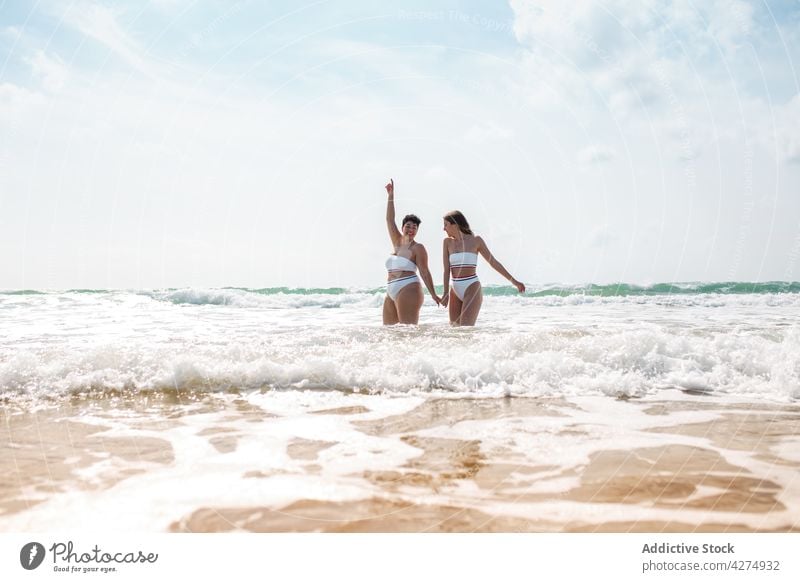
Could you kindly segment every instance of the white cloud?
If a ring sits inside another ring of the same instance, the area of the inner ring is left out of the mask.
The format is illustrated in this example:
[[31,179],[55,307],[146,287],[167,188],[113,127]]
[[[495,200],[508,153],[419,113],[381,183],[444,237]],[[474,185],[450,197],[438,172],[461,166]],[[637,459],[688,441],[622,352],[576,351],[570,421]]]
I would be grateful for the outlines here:
[[[567,4],[551,0],[540,1],[535,7],[529,0],[512,0],[511,4],[516,16],[514,29],[517,38],[530,52],[536,69],[572,69],[572,74],[545,72],[545,78],[579,82],[599,91],[612,106],[626,111],[638,104],[649,105],[665,101],[665,86],[688,87],[684,80],[696,78],[695,70],[708,66],[700,63],[703,57],[721,47],[733,51],[747,39],[754,29],[754,11],[751,5],[739,0],[733,5],[718,2],[713,6],[683,1],[651,0],[644,2],[578,0]],[[568,93],[577,93],[573,87]]]
[[19,121],[20,117],[45,103],[46,101],[45,97],[39,93],[7,82],[5,83],[0,83],[0,120],[7,121]]
[[616,152],[613,148],[600,144],[599,144],[586,147],[579,151],[577,158],[582,165],[589,165],[602,164],[612,160],[616,157]]
[[173,9],[177,7],[182,7],[190,3],[194,4],[194,0],[150,0],[151,4],[158,8],[165,9]]
[[588,233],[587,239],[588,245],[593,248],[602,249],[607,247],[619,240],[619,237],[611,231],[611,227],[607,224],[601,224]]
[[475,124],[468,129],[464,136],[465,141],[472,144],[480,144],[488,142],[508,139],[513,136],[513,132],[509,129],[493,124]]
[[777,132],[776,136],[779,153],[784,161],[796,164],[800,164],[800,94],[797,94],[792,100],[776,110]]
[[[582,71],[615,69],[624,70],[624,64],[619,60],[633,53],[652,52],[659,47],[668,47],[674,52],[681,47],[671,44],[679,40],[678,36],[695,38],[702,30],[702,16],[694,10],[674,12],[683,2],[669,2],[662,0],[631,2],[624,0],[608,0],[602,3],[591,0],[577,0],[568,4],[554,0],[542,0],[535,6],[528,0],[512,0],[511,5],[516,15],[514,30],[518,40],[536,52],[550,55],[562,61],[569,61]],[[681,20],[675,21],[673,15]]]
[[424,174],[425,179],[436,181],[449,181],[453,179],[452,173],[445,168],[441,166],[433,166],[426,170]]
[[[766,80],[759,76],[754,84],[754,66],[769,76],[772,52],[760,50],[781,33],[779,29],[766,30],[761,22],[770,22],[765,6],[741,0],[698,3],[687,0],[648,0],[643,2],[578,0],[566,4],[551,0],[510,0],[516,17],[514,29],[517,38],[527,51],[521,61],[530,105],[542,109],[569,110],[593,123],[606,112],[610,121],[626,129],[634,124],[662,140],[672,158],[694,159],[709,145],[725,140],[738,140],[773,133],[770,107],[763,104],[772,100]],[[779,130],[785,160],[795,159],[796,132]],[[758,143],[769,145],[770,139],[757,138]],[[782,48],[780,59],[789,57]],[[741,49],[751,44],[755,51]],[[771,136],[773,152],[775,136]]]
[[754,30],[755,26],[754,19],[754,9],[752,5],[741,0],[717,0],[714,5],[714,9],[712,13],[708,31],[726,51],[731,52],[738,50],[743,43]]
[[26,59],[31,66],[33,75],[41,80],[43,87],[47,90],[53,92],[59,91],[63,86],[68,76],[68,70],[61,59],[58,56],[50,57],[40,50],[32,58]]
[[17,40],[21,37],[22,33],[21,28],[14,26],[5,26],[0,32],[0,37],[9,39],[13,41]]
[[135,69],[151,77],[156,77],[154,65],[144,57],[144,52],[135,40],[130,37],[118,22],[117,17],[112,10],[100,4],[89,2],[84,2],[69,7],[63,15],[63,20],[86,36],[106,46]]
[[[566,4],[547,0],[535,6],[527,0],[512,0],[511,4],[516,14],[515,33],[519,42],[528,49],[526,67],[530,69],[535,83],[549,88],[551,104],[560,105],[565,97],[581,106],[598,98],[616,113],[625,116],[642,105],[648,106],[658,102],[664,93],[654,64],[660,64],[661,73],[672,72],[658,46],[671,35],[668,27],[654,10],[653,2],[630,4],[615,0],[601,4],[587,0]],[[547,104],[547,99],[542,99],[541,88],[534,89],[539,104]],[[683,70],[675,73],[686,74]]]

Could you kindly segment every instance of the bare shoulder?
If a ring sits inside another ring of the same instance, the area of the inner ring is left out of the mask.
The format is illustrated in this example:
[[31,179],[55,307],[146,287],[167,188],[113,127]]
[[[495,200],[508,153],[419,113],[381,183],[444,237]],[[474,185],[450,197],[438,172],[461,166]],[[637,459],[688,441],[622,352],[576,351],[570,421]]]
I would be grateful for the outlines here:
[[475,235],[474,238],[476,245],[476,249],[486,248],[486,244],[481,236]]

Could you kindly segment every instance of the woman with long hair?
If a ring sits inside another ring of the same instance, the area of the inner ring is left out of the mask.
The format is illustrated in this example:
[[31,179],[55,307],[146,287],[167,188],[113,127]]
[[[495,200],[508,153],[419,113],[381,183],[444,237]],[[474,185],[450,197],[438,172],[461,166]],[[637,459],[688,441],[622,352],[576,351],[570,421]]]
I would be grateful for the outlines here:
[[417,215],[409,214],[404,217],[401,224],[402,232],[397,227],[395,223],[394,190],[393,179],[385,187],[388,194],[386,216],[386,222],[394,253],[385,261],[388,272],[387,292],[383,307],[383,324],[390,325],[399,323],[408,324],[417,324],[424,299],[419,279],[416,273],[417,269],[434,301],[439,305],[442,301],[436,293],[428,266],[428,257],[424,246],[414,240],[421,222]]
[[[479,236],[474,235],[467,220],[460,211],[456,210],[446,214],[443,218],[444,222],[444,230],[448,236],[443,242],[444,287],[442,305],[449,307],[449,315],[451,326],[474,326],[482,304],[482,288],[476,273],[478,254],[484,257],[491,267],[511,282],[521,294],[525,292],[525,285],[515,279],[491,253],[483,239]],[[450,290],[450,278],[452,274],[452,286]]]

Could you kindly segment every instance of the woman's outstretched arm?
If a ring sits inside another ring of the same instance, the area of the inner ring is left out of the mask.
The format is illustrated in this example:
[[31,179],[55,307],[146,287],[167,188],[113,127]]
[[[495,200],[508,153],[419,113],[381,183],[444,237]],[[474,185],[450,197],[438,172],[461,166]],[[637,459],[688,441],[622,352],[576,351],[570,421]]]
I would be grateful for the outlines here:
[[420,275],[428,290],[431,296],[438,306],[441,302],[441,298],[436,293],[431,274],[428,267],[428,259],[427,252],[424,246],[419,244],[415,246],[416,258],[416,262]]
[[525,292],[525,285],[513,277],[498,260],[494,257],[481,237],[476,237],[478,244],[478,252],[484,257],[491,267],[512,283],[518,290],[521,293]]
[[390,183],[385,186],[388,195],[387,199],[386,220],[387,227],[390,239],[394,247],[400,246],[402,236],[396,225],[395,221],[394,188],[393,179],[390,179]]

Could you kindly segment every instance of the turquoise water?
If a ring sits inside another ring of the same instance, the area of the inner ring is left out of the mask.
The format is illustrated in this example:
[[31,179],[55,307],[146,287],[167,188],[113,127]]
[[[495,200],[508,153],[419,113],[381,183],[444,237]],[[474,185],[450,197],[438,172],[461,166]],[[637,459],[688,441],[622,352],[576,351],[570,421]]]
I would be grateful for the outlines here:
[[[673,295],[696,295],[713,294],[728,295],[800,293],[800,282],[773,281],[769,282],[686,282],[658,283],[650,285],[637,285],[628,283],[563,285],[555,284],[530,285],[524,297],[569,296],[615,297]],[[386,287],[368,288],[304,288],[280,286],[263,288],[229,287],[222,287],[221,290],[235,290],[260,295],[343,295],[357,293],[374,293],[383,292]],[[106,289],[72,289],[61,291],[28,290],[0,290],[0,295],[40,295],[52,293],[98,294],[113,292]],[[516,289],[510,286],[487,285],[482,289],[485,296],[518,296]],[[168,288],[161,291],[177,291],[181,288]],[[441,285],[436,288],[441,291]]]

